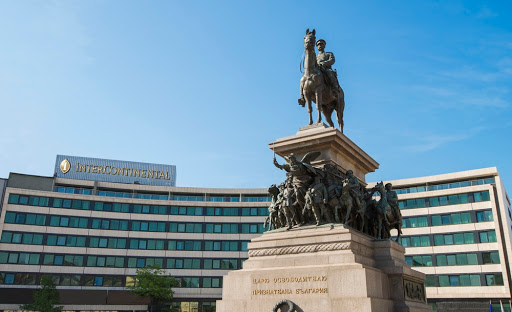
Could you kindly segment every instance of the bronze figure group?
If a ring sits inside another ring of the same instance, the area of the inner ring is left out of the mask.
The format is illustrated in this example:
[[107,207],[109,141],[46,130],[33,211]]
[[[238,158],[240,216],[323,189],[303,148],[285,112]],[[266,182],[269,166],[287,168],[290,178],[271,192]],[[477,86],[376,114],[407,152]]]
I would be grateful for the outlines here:
[[367,189],[354,175],[351,169],[344,173],[335,166],[328,164],[318,169],[310,164],[321,154],[318,152],[309,152],[299,161],[294,154],[284,157],[287,163],[280,165],[274,157],[273,162],[276,167],[286,171],[286,180],[278,186],[274,184],[270,186],[268,190],[272,199],[269,208],[269,215],[265,222],[265,227],[271,230],[285,227],[289,229],[309,224],[340,223],[358,230],[379,239],[391,239],[391,229],[396,229],[398,234],[397,241],[401,234],[402,218],[398,205],[398,198],[390,183],[386,184],[379,182],[373,188]]

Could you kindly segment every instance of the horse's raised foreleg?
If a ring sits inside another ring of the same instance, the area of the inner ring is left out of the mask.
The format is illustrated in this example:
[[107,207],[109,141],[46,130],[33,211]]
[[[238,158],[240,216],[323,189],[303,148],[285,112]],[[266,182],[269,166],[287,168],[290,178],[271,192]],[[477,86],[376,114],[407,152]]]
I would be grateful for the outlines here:
[[299,106],[300,104],[303,108],[304,107],[306,102],[305,100],[304,91],[305,77],[306,76],[303,76],[300,81],[300,98],[298,100]]

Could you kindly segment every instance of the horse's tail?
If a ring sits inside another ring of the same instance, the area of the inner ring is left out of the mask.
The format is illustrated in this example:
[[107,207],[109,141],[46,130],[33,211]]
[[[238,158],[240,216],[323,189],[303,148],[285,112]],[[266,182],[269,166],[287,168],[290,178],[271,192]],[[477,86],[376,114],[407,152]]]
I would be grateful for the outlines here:
[[345,104],[344,98],[344,94],[343,89],[340,88],[340,92],[338,96],[338,101],[336,109],[337,118],[339,125],[340,130],[343,134],[343,128],[344,124],[343,119]]
[[302,74],[303,72],[303,70],[301,70],[305,67],[303,65],[305,61],[305,54],[304,51],[300,61],[299,69]]

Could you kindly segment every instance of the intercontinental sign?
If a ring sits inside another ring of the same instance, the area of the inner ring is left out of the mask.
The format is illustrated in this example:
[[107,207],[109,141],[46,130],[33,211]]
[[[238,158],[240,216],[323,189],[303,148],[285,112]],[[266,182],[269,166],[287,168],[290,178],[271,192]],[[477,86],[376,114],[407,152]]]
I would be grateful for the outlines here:
[[56,177],[73,179],[120,183],[137,183],[147,185],[176,186],[176,167],[172,165],[166,165],[124,161],[103,159],[82,157],[61,155],[57,155],[55,167],[55,173]]

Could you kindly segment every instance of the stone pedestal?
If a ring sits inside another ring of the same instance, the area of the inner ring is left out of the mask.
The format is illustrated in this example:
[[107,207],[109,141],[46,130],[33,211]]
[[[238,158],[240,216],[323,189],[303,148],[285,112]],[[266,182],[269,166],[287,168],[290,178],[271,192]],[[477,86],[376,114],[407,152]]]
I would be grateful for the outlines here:
[[253,239],[249,245],[249,259],[245,261],[242,270],[229,272],[224,278],[222,300],[217,301],[217,311],[222,312],[270,312],[282,300],[289,300],[296,304],[298,312],[354,312],[401,312],[432,311],[426,303],[424,283],[425,275],[412,269],[405,263],[404,256],[405,248],[390,240],[376,240],[366,235],[340,225],[328,224],[318,227],[310,226],[284,231],[277,230],[265,233],[260,237]]
[[331,164],[337,166],[344,172],[350,169],[361,182],[365,183],[365,175],[378,169],[379,164],[359,147],[337,129],[328,127],[324,123],[303,127],[295,135],[278,139],[275,142],[269,143],[269,148],[273,149],[275,153],[282,157],[287,156],[291,153],[295,154],[299,160],[307,153],[317,151],[322,153],[316,160],[311,163],[314,167],[319,167],[325,164]]

